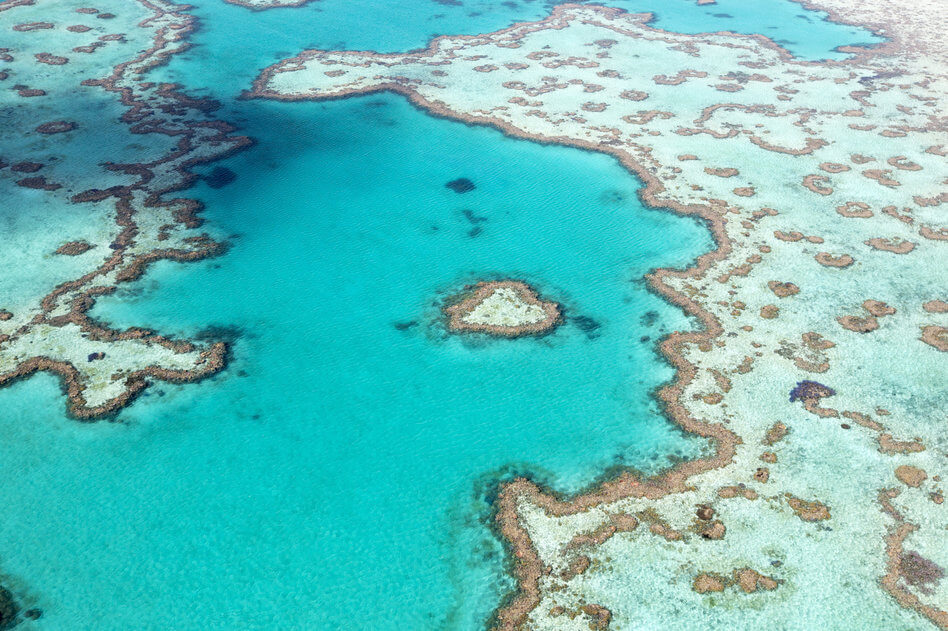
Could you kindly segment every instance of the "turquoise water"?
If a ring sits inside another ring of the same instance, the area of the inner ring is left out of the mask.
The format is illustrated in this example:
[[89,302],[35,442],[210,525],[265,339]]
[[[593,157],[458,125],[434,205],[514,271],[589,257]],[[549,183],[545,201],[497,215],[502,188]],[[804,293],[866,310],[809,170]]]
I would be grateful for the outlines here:
[[[657,266],[684,266],[712,245],[708,233],[695,221],[644,208],[635,196],[639,183],[609,157],[509,139],[495,131],[428,117],[393,95],[335,102],[286,104],[232,100],[259,67],[306,46],[397,49],[422,45],[430,32],[481,32],[545,14],[545,5],[390,3],[381,7],[326,0],[299,10],[252,13],[217,1],[200,3],[197,47],[160,73],[221,98],[221,114],[259,142],[255,147],[222,163],[238,177],[219,190],[201,184],[190,192],[205,202],[209,230],[230,237],[231,249],[223,258],[185,265],[161,262],[142,281],[98,303],[93,314],[118,326],[147,325],[167,333],[232,341],[233,359],[227,371],[205,382],[181,387],[159,384],[111,423],[81,425],[64,418],[56,380],[41,376],[0,391],[0,477],[11,482],[0,486],[0,566],[28,604],[45,610],[36,628],[480,629],[512,584],[505,574],[502,549],[488,528],[491,495],[500,479],[525,472],[563,492],[576,492],[615,464],[651,473],[705,448],[666,423],[649,393],[674,374],[654,351],[661,334],[693,324],[647,291],[641,275]],[[446,336],[438,313],[441,300],[470,281],[499,275],[523,278],[566,307],[568,322],[550,337],[510,341]],[[659,26],[689,30],[735,29],[760,17],[742,17],[736,3],[718,2],[715,17],[684,2],[662,7]],[[810,22],[779,19],[782,37],[799,39],[799,54],[825,55],[840,43],[865,40],[816,18]],[[443,185],[461,176],[472,180],[478,188],[460,196]],[[764,3],[800,14],[797,4]]]

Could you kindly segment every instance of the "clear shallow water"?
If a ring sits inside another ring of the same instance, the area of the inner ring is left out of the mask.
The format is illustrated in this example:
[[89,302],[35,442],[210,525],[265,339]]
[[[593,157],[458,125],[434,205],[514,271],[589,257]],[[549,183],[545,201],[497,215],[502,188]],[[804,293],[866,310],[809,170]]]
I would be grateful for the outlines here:
[[[0,486],[0,565],[44,608],[43,629],[81,629],[93,617],[102,628],[277,628],[468,629],[480,627],[512,583],[504,576],[502,550],[486,526],[491,491],[502,477],[525,471],[563,492],[577,491],[611,465],[624,464],[655,472],[676,457],[694,456],[703,445],[681,435],[660,416],[649,393],[673,374],[653,351],[661,333],[690,326],[684,316],[647,292],[641,274],[658,265],[684,266],[712,244],[698,223],[642,207],[634,195],[639,183],[608,157],[511,140],[496,132],[427,117],[393,95],[322,104],[230,101],[259,67],[305,46],[348,47],[392,50],[422,45],[431,29],[477,33],[545,14],[542,4],[517,5],[470,17],[473,8],[393,2],[375,12],[330,0],[303,9],[253,14],[220,2],[202,3],[198,47],[162,73],[224,99],[223,118],[239,123],[259,144],[224,163],[238,178],[221,190],[200,186],[191,192],[206,202],[209,229],[235,235],[228,256],[194,265],[160,264],[137,286],[100,302],[93,314],[118,326],[147,325],[166,332],[234,341],[230,369],[201,385],[155,387],[113,424],[79,425],[64,418],[55,380],[42,376],[0,392],[0,476],[15,483]],[[439,324],[438,301],[467,282],[495,274],[524,278],[567,307],[571,320],[551,337],[511,341],[467,340],[445,335]],[[824,51],[853,40],[799,19],[805,29],[786,32]],[[460,196],[443,185],[458,176],[472,179],[478,189]],[[590,318],[599,328],[584,331],[576,317]],[[722,18],[708,18],[704,30],[720,30]],[[446,14],[437,27],[429,25],[432,11]],[[702,15],[691,5],[681,16]]]

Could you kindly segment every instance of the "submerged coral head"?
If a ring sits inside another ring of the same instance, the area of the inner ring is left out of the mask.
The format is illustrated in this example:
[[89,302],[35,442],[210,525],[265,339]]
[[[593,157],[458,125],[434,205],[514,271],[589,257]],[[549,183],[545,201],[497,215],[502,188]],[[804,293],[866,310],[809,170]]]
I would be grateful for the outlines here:
[[822,398],[832,396],[836,394],[835,390],[829,387],[814,381],[804,380],[799,382],[790,392],[790,402],[802,401],[805,402],[818,400]]

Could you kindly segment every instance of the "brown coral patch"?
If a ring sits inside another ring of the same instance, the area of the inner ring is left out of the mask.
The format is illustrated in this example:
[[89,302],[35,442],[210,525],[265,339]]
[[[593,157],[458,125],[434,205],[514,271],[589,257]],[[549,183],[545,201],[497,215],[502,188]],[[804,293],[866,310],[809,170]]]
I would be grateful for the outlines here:
[[841,215],[848,218],[869,218],[873,216],[873,213],[870,209],[869,205],[863,202],[850,201],[842,205],[836,207],[836,211]]
[[755,490],[748,488],[743,484],[735,485],[720,487],[717,491],[718,496],[723,499],[729,499],[741,496],[749,500],[756,500],[759,496]]
[[778,585],[777,581],[770,577],[763,575],[752,569],[745,567],[734,571],[734,579],[745,593],[752,593],[761,590],[772,590],[776,589]]
[[62,187],[60,184],[46,180],[45,176],[36,176],[34,177],[24,178],[16,181],[16,185],[26,188],[50,191],[56,190]]
[[920,236],[931,240],[944,241],[948,241],[948,227],[943,227],[937,230],[934,230],[928,226],[922,226],[919,230]]
[[861,317],[849,315],[836,318],[838,322],[844,329],[860,333],[867,333],[875,330],[879,327],[877,319],[873,316]]
[[735,195],[742,197],[750,197],[756,194],[754,187],[739,187],[732,190]]
[[43,52],[33,55],[39,63],[43,63],[49,65],[53,65],[57,66],[66,64],[69,60],[65,57],[53,55],[50,53]]
[[868,178],[876,181],[880,184],[887,187],[892,188],[900,186],[901,183],[889,177],[891,170],[873,169],[869,169],[862,172],[863,175]]
[[922,328],[921,340],[940,351],[944,352],[948,352],[948,327],[933,325],[929,325]]
[[881,452],[889,455],[898,454],[907,454],[920,452],[925,450],[925,446],[921,443],[915,440],[907,441],[901,441],[895,440],[891,434],[887,433],[881,433],[878,437],[879,449]]
[[56,254],[70,256],[75,256],[83,254],[94,247],[85,241],[71,241],[60,246],[55,252]]
[[793,512],[802,520],[811,522],[827,520],[831,518],[830,509],[825,505],[817,500],[809,501],[801,499],[787,493],[785,495],[788,504]]
[[834,189],[827,185],[830,180],[825,176],[815,174],[811,174],[804,177],[802,182],[803,186],[812,192],[822,195],[828,195],[832,194]]
[[739,175],[739,170],[735,168],[727,167],[716,168],[708,167],[704,168],[705,173],[723,178],[727,178]]
[[28,23],[23,23],[12,26],[12,30],[20,32],[26,32],[50,29],[54,28],[54,24],[47,22],[32,22]]
[[928,477],[927,473],[922,469],[908,465],[901,465],[895,469],[895,475],[898,480],[909,487],[918,488]]
[[779,307],[772,304],[768,304],[761,307],[760,312],[760,317],[766,319],[772,319],[776,318],[779,314]]
[[77,125],[75,122],[63,120],[59,120],[55,121],[51,121],[40,125],[35,128],[36,131],[42,134],[55,134],[67,132],[76,129]]
[[11,165],[10,169],[15,172],[22,173],[34,173],[42,168],[44,164],[36,162],[25,161]]
[[693,579],[692,588],[696,593],[701,594],[712,592],[723,592],[726,586],[724,578],[714,574],[708,573],[700,573]]
[[850,167],[846,165],[838,163],[828,162],[824,162],[819,165],[820,169],[826,172],[833,174],[849,171]]
[[870,300],[863,301],[862,306],[872,315],[878,317],[883,317],[896,313],[896,309],[882,301],[874,300]]
[[768,288],[778,297],[782,298],[794,295],[800,291],[798,286],[791,282],[768,281]]
[[848,267],[854,263],[854,259],[849,254],[843,254],[839,256],[833,256],[827,252],[820,252],[813,257],[819,263],[824,266],[838,268],[844,268]]
[[865,241],[865,244],[877,250],[890,252],[897,254],[906,254],[914,250],[916,243],[907,240],[891,239],[877,237]]
[[923,310],[929,313],[948,313],[948,302],[940,300],[932,300],[922,304]]
[[607,109],[607,103],[599,103],[587,102],[582,104],[581,109],[588,112],[601,112]]
[[620,98],[632,101],[640,101],[644,100],[648,98],[648,93],[638,90],[625,90],[620,93]]
[[922,169],[922,167],[916,163],[911,161],[906,156],[896,156],[888,159],[886,163],[898,169],[909,171],[917,171]]
[[718,540],[723,539],[726,533],[726,526],[719,520],[715,520],[702,528],[699,533],[702,538],[709,540]]
[[587,604],[580,607],[581,611],[593,620],[588,625],[591,631],[607,631],[609,627],[612,615],[610,610],[598,604]]

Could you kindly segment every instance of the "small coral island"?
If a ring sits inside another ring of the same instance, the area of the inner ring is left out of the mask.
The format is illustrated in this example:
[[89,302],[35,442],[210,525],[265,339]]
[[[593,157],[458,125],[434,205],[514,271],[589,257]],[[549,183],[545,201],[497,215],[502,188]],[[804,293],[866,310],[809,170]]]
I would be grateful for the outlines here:
[[447,328],[452,332],[478,332],[500,337],[514,337],[544,334],[555,328],[561,321],[561,306],[554,302],[541,300],[536,292],[524,282],[514,280],[487,281],[467,286],[463,292],[452,299],[444,311],[448,318]]

